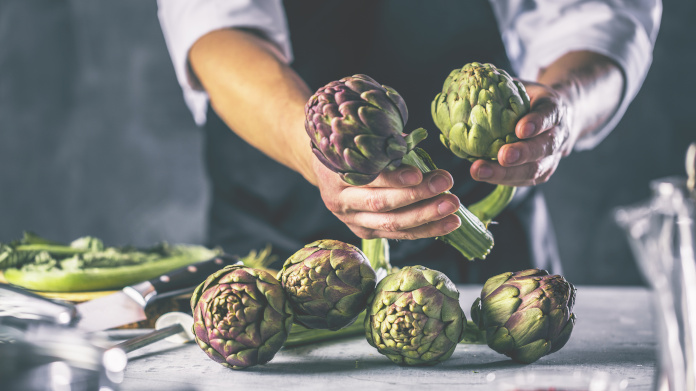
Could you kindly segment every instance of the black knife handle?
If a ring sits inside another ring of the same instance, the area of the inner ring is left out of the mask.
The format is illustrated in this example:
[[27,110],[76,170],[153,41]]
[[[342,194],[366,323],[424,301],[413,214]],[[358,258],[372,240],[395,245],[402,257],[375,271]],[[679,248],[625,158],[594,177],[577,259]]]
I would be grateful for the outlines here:
[[221,254],[209,260],[183,267],[162,275],[149,281],[154,287],[156,298],[160,298],[190,292],[192,291],[210,275],[215,272],[226,266],[241,263],[237,256],[226,254]]

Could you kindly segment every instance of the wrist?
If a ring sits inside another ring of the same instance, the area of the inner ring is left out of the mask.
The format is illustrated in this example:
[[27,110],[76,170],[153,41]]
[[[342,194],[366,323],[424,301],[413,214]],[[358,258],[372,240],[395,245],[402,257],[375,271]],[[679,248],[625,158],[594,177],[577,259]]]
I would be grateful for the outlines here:
[[548,67],[540,72],[538,81],[553,88],[565,102],[571,132],[579,138],[594,132],[602,126],[618,108],[622,95],[624,80],[620,67],[611,59],[603,55],[588,51],[577,51],[568,53],[557,60]]

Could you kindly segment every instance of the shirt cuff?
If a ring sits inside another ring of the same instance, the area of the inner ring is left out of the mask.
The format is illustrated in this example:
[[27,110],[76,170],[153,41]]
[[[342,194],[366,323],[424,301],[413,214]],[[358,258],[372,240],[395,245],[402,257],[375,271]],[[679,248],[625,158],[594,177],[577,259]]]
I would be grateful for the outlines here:
[[158,0],[158,15],[165,39],[174,67],[178,81],[184,92],[184,99],[191,110],[198,125],[204,124],[206,120],[206,109],[209,97],[189,68],[188,53],[195,42],[209,32],[227,28],[246,28],[256,30],[270,41],[276,44],[283,54],[285,63],[292,61],[292,53],[284,10],[280,0],[230,0],[223,2],[216,0]]
[[649,36],[630,15],[607,15],[603,18],[599,13],[597,18],[590,18],[584,22],[579,18],[573,29],[568,29],[567,25],[568,21],[550,26],[541,34],[542,38],[536,40],[530,44],[520,70],[521,79],[536,80],[539,70],[549,65],[555,60],[568,52],[582,50],[592,51],[603,55],[613,60],[621,67],[624,77],[624,88],[619,106],[610,118],[595,131],[584,136],[576,142],[575,147],[577,151],[592,149],[602,141],[617,125],[641,87],[651,63],[653,45]]

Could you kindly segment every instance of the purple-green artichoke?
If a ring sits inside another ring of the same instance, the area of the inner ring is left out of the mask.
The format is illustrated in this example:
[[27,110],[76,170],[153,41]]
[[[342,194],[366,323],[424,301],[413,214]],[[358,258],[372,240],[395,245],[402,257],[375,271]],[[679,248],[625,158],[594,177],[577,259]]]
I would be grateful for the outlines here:
[[[411,142],[403,134],[408,115],[406,104],[401,96],[392,88],[380,84],[367,75],[357,74],[327,84],[310,97],[305,107],[305,128],[312,142],[312,150],[317,157],[326,167],[339,174],[344,181],[353,185],[364,185],[370,183],[385,169],[398,167],[403,157],[412,147]],[[422,137],[424,129],[417,133]]]
[[367,341],[381,353],[399,365],[432,365],[437,364],[449,358],[462,338],[466,323],[466,318],[459,304],[459,293],[454,285],[443,273],[420,266],[404,267],[404,268],[386,277],[378,284],[367,309],[364,325]]
[[434,122],[440,130],[442,143],[456,155],[469,160],[483,159],[496,160],[499,149],[505,144],[519,141],[515,134],[515,127],[518,120],[530,110],[529,98],[523,85],[518,81],[511,78],[507,72],[490,64],[482,64],[474,62],[452,71],[445,81],[441,92],[436,96],[431,105],[431,111]]
[[548,354],[554,353],[563,347],[569,339],[575,322],[575,315],[571,312],[575,302],[576,288],[559,275],[550,275],[546,270],[530,269],[517,272],[509,272],[492,277],[485,283],[480,296],[473,304],[471,310],[472,320],[481,330],[485,330],[488,346],[520,363],[531,363]]
[[293,322],[293,314],[279,281],[268,272],[239,265],[230,265],[212,274],[194,290],[191,300],[191,306],[194,319],[193,331],[197,343],[209,357],[227,367],[241,369],[255,365],[264,364],[271,360],[287,339]]
[[335,240],[319,240],[307,245],[287,259],[277,277],[280,281],[295,315],[295,321],[307,328],[337,330],[351,324],[366,307],[368,298],[375,288],[376,275],[368,260],[360,249],[350,244]]

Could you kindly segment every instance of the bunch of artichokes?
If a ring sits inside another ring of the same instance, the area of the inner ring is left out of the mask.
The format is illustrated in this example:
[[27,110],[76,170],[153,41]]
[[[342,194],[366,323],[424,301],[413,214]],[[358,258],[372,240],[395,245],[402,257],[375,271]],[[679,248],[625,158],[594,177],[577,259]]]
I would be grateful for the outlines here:
[[368,298],[375,288],[375,273],[368,260],[360,249],[350,244],[335,240],[319,240],[307,245],[287,259],[277,276],[283,287],[295,316],[295,322],[312,329],[321,329],[338,330],[352,323],[366,307]]
[[[427,132],[420,127],[404,137],[404,127],[408,118],[407,107],[403,99],[394,89],[380,84],[367,75],[359,74],[328,83],[311,96],[305,107],[305,128],[310,138],[313,152],[324,165],[341,176],[345,182],[357,186],[371,183],[383,170],[397,168],[402,161],[415,166],[425,173],[436,168],[426,152],[414,146],[427,137]],[[477,217],[461,205],[456,213],[463,223],[457,230],[441,238],[461,252],[468,259],[485,258],[494,244],[492,235]]]
[[227,367],[241,369],[270,361],[285,342],[291,329],[293,321],[293,314],[282,287],[276,278],[268,272],[239,265],[226,266],[211,275],[196,288],[191,298],[191,304],[194,320],[193,330],[196,342],[209,357]]
[[557,351],[563,347],[569,339],[575,322],[575,316],[572,312],[576,291],[575,287],[560,275],[550,275],[546,270],[530,269],[517,272],[509,272],[492,277],[485,283],[480,296],[473,304],[471,310],[472,319],[481,330],[485,330],[488,346],[520,363],[531,363],[546,355]]
[[440,363],[451,356],[462,337],[466,323],[466,319],[458,300],[459,294],[455,286],[443,273],[420,266],[405,267],[387,276],[378,284],[367,309],[364,323],[367,342],[398,365],[432,365]]
[[[522,83],[511,78],[507,72],[493,65],[474,62],[465,65],[460,69],[453,70],[445,80],[441,93],[437,94],[431,105],[432,118],[441,132],[440,138],[443,144],[457,156],[472,161],[479,159],[497,160],[498,152],[503,145],[519,141],[515,133],[515,127],[519,119],[530,111],[529,97]],[[489,196],[470,206],[469,210],[487,226],[510,202],[515,192],[515,187],[499,185]]]

